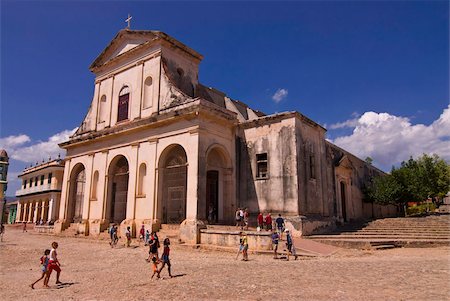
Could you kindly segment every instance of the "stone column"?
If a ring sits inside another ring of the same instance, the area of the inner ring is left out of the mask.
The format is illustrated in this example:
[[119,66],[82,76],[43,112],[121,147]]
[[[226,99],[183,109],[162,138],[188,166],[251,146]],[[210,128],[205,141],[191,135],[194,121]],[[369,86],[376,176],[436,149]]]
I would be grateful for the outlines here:
[[200,242],[200,229],[207,226],[201,221],[197,219],[199,183],[198,184],[199,172],[199,137],[200,129],[195,129],[190,131],[190,135],[188,143],[187,142],[188,148],[186,150],[188,162],[187,179],[186,215],[186,220],[184,220],[180,226],[180,230],[179,237],[183,242],[197,244]]
[[38,211],[39,205],[37,200],[35,203],[35,207],[33,217],[33,223],[35,223],[37,221],[38,217]]
[[18,202],[17,207],[17,211],[16,215],[15,222],[19,222],[20,221],[21,209],[22,207],[20,202]]
[[41,202],[41,213],[40,220],[45,221],[45,218],[44,220],[45,216],[44,217],[45,209],[45,200],[44,200],[42,201]]
[[53,211],[55,211],[53,207],[54,207],[54,201],[52,197],[51,197],[49,201],[48,215],[48,219],[54,222],[55,222],[54,216],[55,212]]
[[29,209],[28,211],[27,222],[32,222],[33,216],[33,209],[32,202],[29,202],[28,205]]

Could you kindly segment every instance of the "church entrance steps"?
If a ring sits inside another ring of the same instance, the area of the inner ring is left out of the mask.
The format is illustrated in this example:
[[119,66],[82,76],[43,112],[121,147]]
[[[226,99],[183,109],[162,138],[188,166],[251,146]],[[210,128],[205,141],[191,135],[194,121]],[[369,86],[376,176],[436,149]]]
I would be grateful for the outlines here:
[[361,226],[361,224],[352,228],[351,223],[332,232],[319,235],[310,235],[308,239],[329,244],[345,247],[354,248],[377,248],[378,245],[389,245],[411,247],[450,246],[450,215],[443,215],[439,216],[416,217],[410,218],[388,218],[367,222]]
[[[236,227],[235,225],[207,225],[207,229],[212,230],[232,231],[248,231],[256,232],[256,227],[248,227],[248,229],[242,230],[241,229],[240,227]],[[270,233],[270,231],[260,231],[263,232]]]
[[158,232],[158,236],[161,244],[161,246],[163,241],[166,237],[170,239],[171,243],[175,243],[179,242],[179,232],[180,224],[161,224],[161,228]]
[[[183,244],[182,246],[190,248],[212,251],[228,252],[236,255],[238,251],[238,246],[233,247],[231,246],[223,246],[208,244]],[[267,255],[274,256],[273,250],[256,250],[249,248],[248,253],[256,255]],[[317,257],[321,255],[314,253],[308,252],[301,250],[297,250],[297,255],[301,257]],[[287,255],[287,251],[285,247],[283,248],[280,246],[278,250],[278,257],[282,257]]]

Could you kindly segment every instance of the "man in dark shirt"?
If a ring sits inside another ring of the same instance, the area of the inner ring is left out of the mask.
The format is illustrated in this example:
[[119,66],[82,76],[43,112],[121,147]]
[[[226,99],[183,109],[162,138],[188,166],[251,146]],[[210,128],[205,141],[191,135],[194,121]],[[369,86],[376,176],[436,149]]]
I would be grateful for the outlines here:
[[279,232],[280,239],[282,239],[282,234],[284,230],[284,220],[281,216],[281,214],[278,214],[278,217],[275,222],[276,222],[277,228],[278,234]]

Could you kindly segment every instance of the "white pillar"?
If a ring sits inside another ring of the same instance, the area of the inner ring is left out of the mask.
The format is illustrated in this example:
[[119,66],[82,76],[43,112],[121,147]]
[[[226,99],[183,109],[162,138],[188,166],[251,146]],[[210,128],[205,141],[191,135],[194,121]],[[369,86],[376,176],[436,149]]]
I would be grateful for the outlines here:
[[38,209],[39,205],[37,200],[35,203],[35,208],[33,218],[33,223],[35,223],[37,221],[38,217]]
[[33,215],[33,211],[32,208],[33,210],[32,202],[29,202],[28,205],[29,208],[27,218],[27,222],[32,222]]
[[190,219],[194,220],[197,219],[198,184],[199,168],[198,169],[199,164],[198,160],[199,156],[198,152],[199,144],[199,134],[198,130],[193,130],[190,134],[189,143],[190,149],[186,149],[188,162],[187,179],[187,185],[186,208],[186,219]]
[[19,201],[17,206],[17,210],[15,222],[19,222],[20,220],[20,215],[22,206],[21,205],[20,201]]
[[138,181],[137,178],[138,169],[137,165],[138,158],[139,144],[134,144],[131,146],[132,150],[130,158],[130,162],[128,162],[129,169],[128,190],[127,194],[126,215],[127,220],[131,219],[131,220],[135,218],[135,213],[136,191],[136,185]]
[[44,200],[42,201],[41,202],[41,213],[40,220],[44,221],[45,205],[45,200]]
[[52,196],[49,201],[48,216],[49,222],[50,220],[54,222],[55,222],[54,215],[54,210],[53,205],[54,207],[54,201]]

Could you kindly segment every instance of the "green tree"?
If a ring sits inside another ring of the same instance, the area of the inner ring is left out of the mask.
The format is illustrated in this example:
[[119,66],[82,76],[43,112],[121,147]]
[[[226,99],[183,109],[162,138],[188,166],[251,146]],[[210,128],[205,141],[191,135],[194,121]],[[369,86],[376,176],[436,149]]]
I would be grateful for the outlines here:
[[450,166],[442,159],[436,155],[430,156],[425,154],[416,160],[411,157],[408,161],[402,162],[399,168],[393,167],[390,175],[388,175],[372,179],[371,183],[366,187],[365,192],[366,200],[381,204],[394,204],[400,206],[405,204],[409,201],[423,201],[430,197],[435,197],[442,198],[450,189]]

